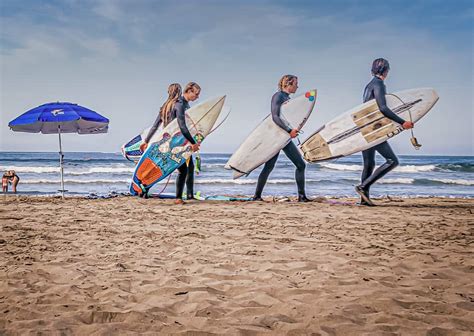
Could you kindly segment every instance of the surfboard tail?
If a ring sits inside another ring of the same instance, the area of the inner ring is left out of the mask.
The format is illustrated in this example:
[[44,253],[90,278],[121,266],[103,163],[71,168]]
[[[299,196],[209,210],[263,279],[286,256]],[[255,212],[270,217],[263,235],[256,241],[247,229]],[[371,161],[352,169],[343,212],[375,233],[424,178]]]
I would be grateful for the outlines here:
[[141,164],[139,168],[136,173],[136,177],[145,185],[149,185],[153,183],[161,177],[163,176],[163,172],[161,168],[156,165],[150,158],[145,158],[145,159]]

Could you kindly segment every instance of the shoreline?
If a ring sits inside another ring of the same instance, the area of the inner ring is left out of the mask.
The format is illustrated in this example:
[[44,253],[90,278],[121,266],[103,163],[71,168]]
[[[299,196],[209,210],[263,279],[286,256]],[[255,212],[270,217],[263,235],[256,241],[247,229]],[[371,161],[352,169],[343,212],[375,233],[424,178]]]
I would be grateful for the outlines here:
[[[466,196],[462,197],[458,196],[442,196],[436,195],[432,196],[420,195],[387,195],[379,197],[373,195],[371,199],[378,201],[414,200],[419,199],[435,199],[474,200],[474,196]],[[75,194],[71,195],[65,194],[65,199],[82,199],[91,200],[95,199],[130,198],[141,198],[129,194],[114,192],[105,195],[93,193],[80,195]],[[0,193],[0,197],[23,198],[30,198],[34,199],[39,198],[44,198],[48,199],[53,198],[61,198],[61,194],[32,194],[19,192],[15,194],[10,192],[8,193]],[[311,195],[310,198],[314,200],[314,202],[319,202],[324,199],[331,200],[352,201],[356,202],[360,199],[355,196],[339,196],[327,195],[321,196]],[[263,197],[264,201],[270,203],[288,200],[292,202],[297,200],[297,196],[291,195],[265,195]],[[241,197],[252,197],[252,195],[238,194],[231,194],[223,193],[218,196]],[[161,198],[153,196],[149,198],[151,199],[165,200],[170,198]],[[201,202],[208,202],[213,200],[198,200]],[[168,195],[172,193],[166,192],[165,195]],[[208,196],[216,196],[214,195],[205,195]]]
[[0,197],[1,238],[0,243],[0,308],[3,313],[0,330],[7,334],[54,333],[77,335],[90,334],[159,333],[272,334],[307,335],[313,333],[337,335],[357,334],[468,335],[474,331],[474,302],[472,283],[474,279],[473,248],[474,200],[441,198],[378,200],[379,206],[374,208],[329,203],[191,201],[179,207],[170,200],[123,197],[100,199],[27,197]]

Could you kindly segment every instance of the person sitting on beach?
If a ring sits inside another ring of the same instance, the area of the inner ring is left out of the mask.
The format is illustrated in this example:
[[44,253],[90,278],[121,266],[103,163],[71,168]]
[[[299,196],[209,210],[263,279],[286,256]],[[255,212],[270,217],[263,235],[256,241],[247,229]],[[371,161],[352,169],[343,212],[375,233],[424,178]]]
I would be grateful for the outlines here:
[[[298,78],[293,75],[285,75],[280,80],[278,85],[279,91],[274,94],[271,101],[271,111],[272,119],[279,127],[288,132],[291,138],[294,138],[298,135],[299,129],[293,129],[280,117],[280,109],[283,104],[290,99],[289,95],[295,93],[298,87]],[[301,155],[293,141],[291,141],[282,149],[290,160],[291,160],[296,167],[295,176],[298,192],[298,202],[305,202],[309,201],[305,193],[305,163]],[[265,163],[264,167],[259,176],[255,193],[253,199],[255,201],[262,201],[262,192],[267,180],[277,161],[279,154],[278,152],[275,156]]]
[[[376,205],[370,200],[369,192],[371,185],[381,178],[399,164],[398,159],[388,142],[386,141],[382,143],[366,150],[362,151],[363,161],[363,169],[361,179],[361,184],[355,187],[356,192],[361,196],[361,205],[372,206]],[[373,79],[369,82],[365,88],[363,98],[364,103],[370,100],[375,99],[381,113],[386,117],[400,124],[405,129],[413,128],[414,124],[410,121],[406,121],[393,112],[386,104],[386,89],[384,83],[390,69],[389,62],[385,59],[379,58],[373,61],[372,70]],[[374,172],[375,164],[375,153],[376,151],[386,159],[386,162],[382,165]]]
[[8,185],[11,184],[13,193],[14,193],[18,192],[16,188],[18,184],[20,179],[18,175],[16,174],[14,170],[8,170],[3,174],[2,179],[2,190],[4,193],[8,192]]
[[[151,138],[162,121],[164,127],[176,118],[178,119],[178,123],[181,132],[185,139],[191,143],[191,149],[193,152],[199,150],[199,145],[194,139],[188,129],[185,120],[185,112],[189,107],[189,101],[194,101],[199,98],[201,88],[197,83],[191,82],[186,85],[183,95],[181,95],[181,86],[172,83],[168,89],[169,97],[160,110],[160,114],[155,122],[156,126],[154,125],[145,139],[144,143],[140,146],[140,150],[145,151]],[[183,204],[182,195],[185,183],[187,188],[187,199],[194,199],[194,164],[192,155],[186,162],[178,168],[178,175],[176,181],[176,204]]]

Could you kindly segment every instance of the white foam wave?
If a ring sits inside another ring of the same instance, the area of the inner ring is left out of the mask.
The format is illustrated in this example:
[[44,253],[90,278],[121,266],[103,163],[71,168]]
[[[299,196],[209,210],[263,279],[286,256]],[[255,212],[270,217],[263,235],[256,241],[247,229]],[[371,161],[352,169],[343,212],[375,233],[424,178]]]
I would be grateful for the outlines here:
[[37,167],[17,166],[12,166],[6,167],[0,166],[0,171],[13,170],[17,173],[59,173],[60,171],[59,165],[58,167]]
[[225,165],[224,163],[220,164],[216,163],[214,164],[205,164],[201,165],[205,168],[221,167],[224,167]]
[[[66,179],[65,178],[64,183],[77,184],[109,184],[130,183],[131,179],[100,179],[88,180],[70,179]],[[55,180],[47,179],[34,179],[28,180],[20,179],[20,183],[23,184],[53,184],[60,183],[59,179]]]
[[[196,179],[194,184],[235,184],[239,185],[256,184],[258,180],[254,179],[240,179],[236,180],[226,179]],[[131,182],[131,179],[127,178],[128,179],[89,179],[85,180],[77,179],[65,179],[64,182],[74,184],[120,184],[125,183],[127,184]],[[22,179],[20,183],[27,184],[54,184],[59,183],[59,179],[36,179],[26,180]],[[266,182],[269,184],[294,184],[296,180],[292,179],[271,179]],[[168,177],[163,180],[157,183],[162,184],[167,183]],[[319,180],[307,179],[306,182],[319,182]]]
[[[405,165],[403,166],[399,166],[394,169],[395,172],[408,173],[427,172],[436,170],[436,165]],[[346,171],[362,171],[363,167],[362,165],[337,164],[333,163],[320,163],[319,165],[325,168],[333,170]]]
[[384,184],[413,184],[415,181],[415,179],[409,178],[391,178],[393,179],[388,178],[386,179],[381,179],[379,182],[379,183]]
[[[257,179],[238,179],[234,180],[228,179],[199,179],[195,180],[196,185],[197,184],[235,184],[242,185],[255,184],[257,183]],[[269,179],[266,184],[292,184],[296,183],[294,179]],[[321,182],[321,180],[311,179],[306,179],[307,184],[308,183],[315,182]]]
[[[111,174],[124,173],[133,173],[135,168],[133,167],[95,167],[84,169],[71,168],[66,166],[64,170],[65,175],[73,175],[75,176],[92,174],[97,173],[107,173]],[[0,167],[0,171],[9,170],[14,170],[18,173],[39,173],[37,174],[46,173],[59,173],[60,171],[59,165],[58,167],[35,166],[31,167],[25,166],[12,166],[8,167]]]
[[404,166],[399,166],[394,169],[395,172],[416,173],[417,172],[426,172],[433,171],[437,168],[436,167],[435,165],[406,165]]
[[456,179],[433,179],[431,180],[447,184],[455,184],[460,185],[473,186],[474,184],[474,180]]
[[[383,184],[416,184],[418,180],[419,182],[426,181],[425,183],[433,182],[436,183],[472,186],[474,185],[474,180],[456,179],[423,179],[419,180],[411,178],[384,178],[377,182]],[[72,184],[128,184],[131,182],[131,178],[114,179],[71,179],[66,178],[64,182]],[[195,184],[219,184],[242,185],[250,185],[258,183],[256,179],[238,179],[234,180],[230,179],[201,179],[199,178],[195,180]],[[19,183],[26,184],[54,184],[59,183],[59,179],[21,179]],[[292,179],[269,179],[266,184],[294,184],[296,180]],[[306,183],[317,182],[326,182],[330,180],[308,179],[307,178]],[[168,177],[157,184],[173,183],[172,181],[168,182]],[[351,179],[344,179],[349,183],[351,183]],[[358,180],[352,180],[355,182]]]
[[333,170],[348,171],[361,171],[363,167],[361,166],[363,165],[349,165],[345,164],[325,163],[320,163],[319,165],[325,168]]
[[133,173],[135,169],[134,167],[94,167],[86,170],[76,171],[67,171],[66,174],[71,175],[84,175],[98,173],[112,173],[110,174],[119,173]]

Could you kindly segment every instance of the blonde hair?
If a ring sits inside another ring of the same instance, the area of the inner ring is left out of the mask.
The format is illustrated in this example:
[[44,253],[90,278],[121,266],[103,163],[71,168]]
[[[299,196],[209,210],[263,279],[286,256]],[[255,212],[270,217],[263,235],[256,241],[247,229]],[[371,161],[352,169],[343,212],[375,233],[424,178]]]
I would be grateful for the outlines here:
[[169,85],[168,90],[168,97],[164,104],[161,106],[160,111],[161,118],[164,126],[168,124],[169,113],[174,106],[177,101],[180,97],[182,93],[182,89],[181,85],[177,83],[174,83]]
[[200,91],[201,89],[201,88],[197,83],[193,82],[190,82],[185,86],[184,93],[186,93],[193,89],[196,89]]
[[278,89],[281,90],[282,90],[290,85],[292,85],[297,78],[297,76],[291,75],[287,74],[289,75],[284,75],[280,80],[278,84]]

